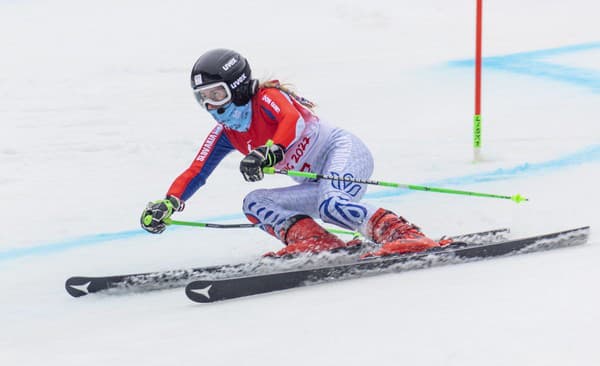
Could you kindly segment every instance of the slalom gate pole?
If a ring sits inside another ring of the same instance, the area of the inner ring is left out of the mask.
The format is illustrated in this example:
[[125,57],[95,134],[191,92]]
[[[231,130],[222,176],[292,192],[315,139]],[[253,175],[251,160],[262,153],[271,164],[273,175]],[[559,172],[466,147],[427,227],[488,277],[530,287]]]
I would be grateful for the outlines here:
[[481,154],[482,136],[481,138],[482,130],[481,107],[481,87],[482,65],[482,6],[483,0],[476,0],[476,39],[475,72],[475,111],[473,119],[473,145],[474,163],[482,160]]
[[[252,228],[259,227],[260,224],[247,223],[229,224],[222,224],[208,223],[196,222],[173,220],[169,218],[164,220],[165,224],[170,225],[187,226],[194,227],[215,228],[224,229],[247,228]],[[361,235],[357,232],[352,231],[330,228],[326,228],[327,231],[335,234],[352,235],[356,237]]]
[[503,199],[508,199],[518,203],[525,201],[528,201],[528,199],[519,194],[510,196],[476,192],[450,189],[423,186],[417,185],[378,181],[367,179],[352,178],[346,177],[327,175],[318,174],[310,172],[305,172],[289,170],[281,170],[267,167],[262,170],[267,174],[279,174],[297,177],[301,177],[311,179],[325,179],[334,181],[355,182],[353,183],[376,185],[388,187],[401,188],[413,190],[462,195]]

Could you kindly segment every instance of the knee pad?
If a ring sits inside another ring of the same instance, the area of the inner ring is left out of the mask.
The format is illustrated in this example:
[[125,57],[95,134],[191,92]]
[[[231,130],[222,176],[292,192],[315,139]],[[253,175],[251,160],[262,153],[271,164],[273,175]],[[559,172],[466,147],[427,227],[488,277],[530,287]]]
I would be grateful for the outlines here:
[[276,229],[276,228],[284,223],[286,218],[275,210],[269,197],[269,190],[265,189],[260,189],[251,192],[243,199],[243,211],[250,222],[260,224],[259,227],[263,230],[279,239],[279,234]]
[[263,202],[267,195],[267,189],[259,189],[249,192],[245,197],[243,201],[243,212],[247,215],[249,214],[254,216],[256,211],[256,205],[260,205]]
[[363,205],[357,202],[352,201],[343,195],[339,194],[335,194],[323,199],[319,204],[319,214],[321,219],[325,222],[333,224],[353,230],[355,230],[366,220],[368,213],[368,209]]

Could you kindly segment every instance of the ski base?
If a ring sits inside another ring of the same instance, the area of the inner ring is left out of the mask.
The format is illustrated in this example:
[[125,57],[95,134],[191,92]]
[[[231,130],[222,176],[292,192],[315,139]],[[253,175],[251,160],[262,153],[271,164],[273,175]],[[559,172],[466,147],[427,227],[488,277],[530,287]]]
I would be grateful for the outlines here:
[[427,252],[387,257],[370,258],[347,264],[258,275],[216,280],[197,280],[189,283],[185,290],[187,297],[194,302],[206,303],[267,293],[300,287],[314,284],[375,275],[383,273],[398,272],[430,267],[444,264],[461,263],[484,259],[553,249],[561,247],[583,244],[587,241],[589,234],[589,226],[575,229],[531,237],[488,244],[450,246]]

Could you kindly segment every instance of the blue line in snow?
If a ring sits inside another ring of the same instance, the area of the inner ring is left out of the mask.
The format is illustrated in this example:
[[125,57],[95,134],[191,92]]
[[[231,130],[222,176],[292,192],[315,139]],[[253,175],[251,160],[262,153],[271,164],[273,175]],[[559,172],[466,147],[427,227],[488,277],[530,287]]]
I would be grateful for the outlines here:
[[[559,64],[547,59],[552,56],[597,50],[600,49],[600,42],[593,42],[581,44],[548,49],[517,53],[499,56],[484,57],[482,61],[484,68],[493,69],[547,79],[576,85],[588,88],[595,93],[600,93],[600,71],[592,69],[568,66]],[[454,67],[474,67],[474,59],[450,61],[448,65]]]
[[[434,181],[422,184],[426,186],[441,187],[455,186],[506,180],[518,177],[524,177],[542,173],[547,173],[558,170],[587,163],[594,163],[600,161],[600,144],[596,144],[587,147],[577,152],[549,161],[538,163],[526,163],[510,168],[502,168],[492,171]],[[387,190],[383,191],[375,192],[365,195],[370,199],[376,199],[403,195],[413,192],[408,190]]]
[[[539,163],[527,163],[510,168],[475,174],[445,179],[423,184],[431,186],[454,186],[503,180],[536,174],[549,172],[586,163],[594,163],[600,161],[600,144],[595,144],[587,147],[575,153],[564,156],[557,159]],[[59,252],[74,248],[78,248],[113,241],[127,239],[143,235],[150,235],[140,229],[117,232],[83,236],[76,238],[55,242],[37,245],[24,248],[12,249],[0,252],[0,261],[7,261],[34,255],[42,256]],[[390,189],[382,191],[369,193],[364,198],[369,199],[375,199],[405,195],[413,191],[398,189]],[[231,214],[207,218],[202,221],[220,221],[235,220],[243,218],[242,214]],[[176,226],[169,230],[178,229]]]
[[[46,255],[71,249],[84,247],[117,240],[129,239],[135,237],[143,235],[150,235],[140,228],[135,230],[131,230],[109,233],[105,233],[83,236],[56,242],[41,244],[22,248],[12,249],[0,252],[0,262],[33,255]],[[204,221],[218,222],[239,219],[244,216],[238,214],[230,214],[226,215],[218,216],[208,218]],[[182,229],[182,227],[175,226],[169,229],[170,231]]]

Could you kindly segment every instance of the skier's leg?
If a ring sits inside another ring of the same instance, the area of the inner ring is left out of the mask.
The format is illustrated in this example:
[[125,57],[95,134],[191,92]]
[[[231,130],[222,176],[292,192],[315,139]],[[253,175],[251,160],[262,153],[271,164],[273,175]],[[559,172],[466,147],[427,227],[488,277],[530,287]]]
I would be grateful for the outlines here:
[[[363,184],[332,180],[320,180],[319,185],[318,204],[319,216],[323,221],[353,230],[365,233],[368,220],[378,208],[360,201],[366,192],[367,186]],[[330,137],[329,148],[325,156],[325,162],[320,173],[343,178],[369,178],[373,170],[373,159],[369,150],[357,137],[343,130],[336,130]]]
[[[415,226],[391,212],[382,208],[378,208],[360,201],[366,191],[366,185],[337,181],[321,180],[318,200],[320,217],[324,221],[361,232],[366,237],[377,243],[382,244],[382,248],[372,255],[385,255],[425,250],[440,245],[428,238]],[[373,166],[373,160],[367,147],[356,137],[346,131],[338,131],[332,135],[332,141],[322,173],[335,176],[366,179],[371,177]]]
[[272,189],[260,189],[249,193],[244,200],[243,209],[250,222],[259,223],[261,228],[282,241],[287,246],[276,253],[269,253],[270,255],[281,256],[288,254],[304,252],[319,252],[343,247],[347,244],[336,236],[328,232],[314,221],[311,216],[318,215],[316,204],[318,193],[318,184],[314,182],[308,182],[294,186]]
[[261,229],[284,241],[284,235],[291,223],[290,218],[303,215],[306,216],[313,216],[317,213],[315,209],[316,205],[318,188],[316,183],[311,182],[291,186],[271,189],[260,189],[252,191],[244,198],[243,205],[243,210],[248,219],[254,223],[259,223]]

